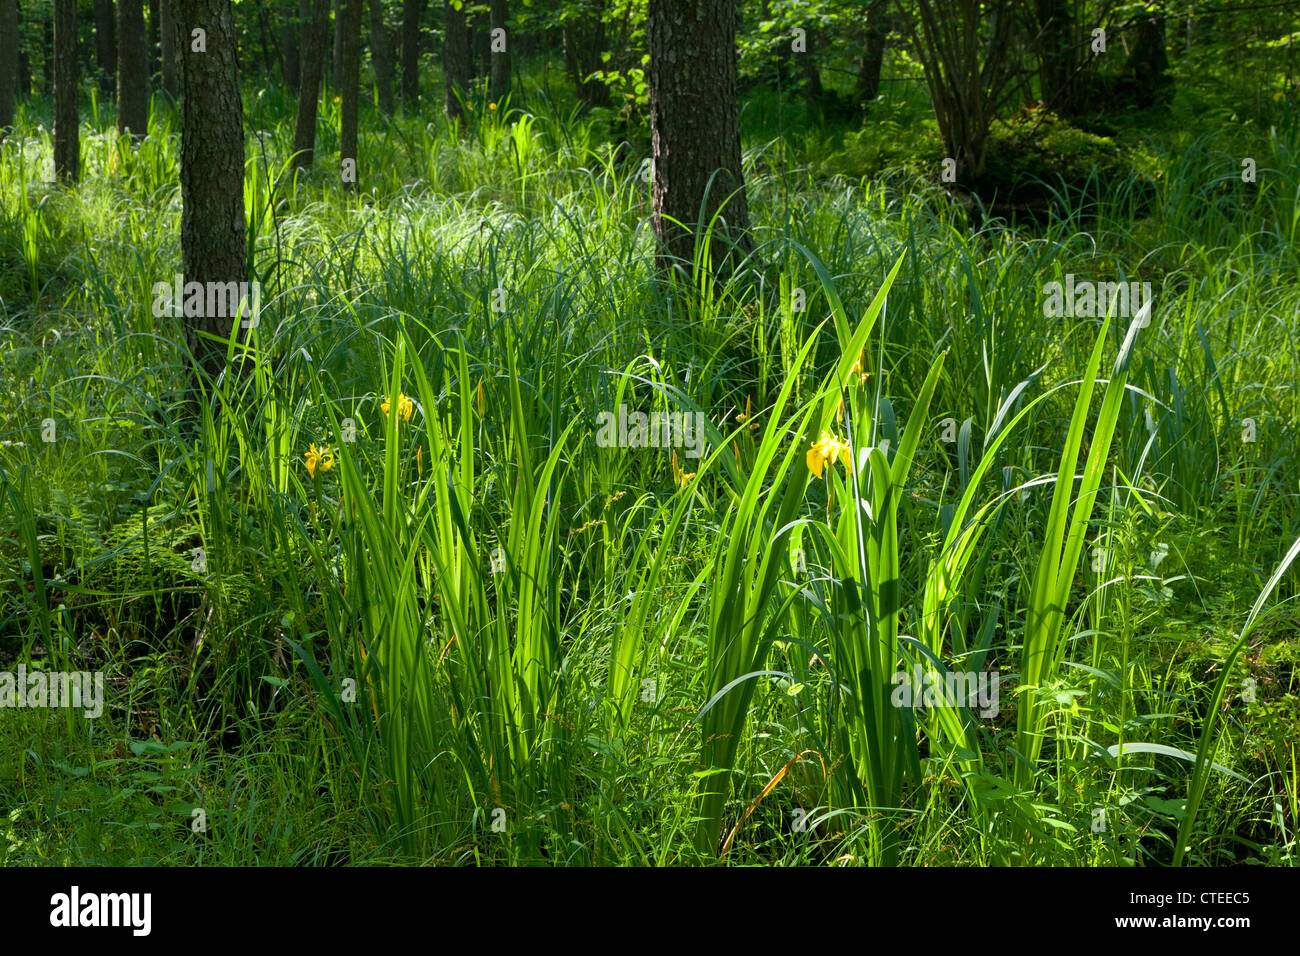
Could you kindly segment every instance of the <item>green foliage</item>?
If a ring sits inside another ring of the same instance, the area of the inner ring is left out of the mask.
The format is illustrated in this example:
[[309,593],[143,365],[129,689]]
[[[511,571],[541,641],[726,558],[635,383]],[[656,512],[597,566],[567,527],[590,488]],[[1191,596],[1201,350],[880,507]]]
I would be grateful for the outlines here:
[[[483,89],[470,91],[464,135],[429,117],[362,118],[363,194],[339,195],[331,168],[336,114],[322,111],[320,170],[286,175],[292,103],[275,90],[251,97],[246,196],[264,310],[242,374],[208,384],[194,411],[178,322],[151,314],[153,282],[170,280],[180,263],[175,114],[159,101],[149,141],[131,150],[93,116],[83,135],[86,182],[68,191],[41,183],[51,147],[34,102],[0,154],[0,504],[0,669],[74,666],[106,672],[106,713],[94,724],[72,711],[7,710],[0,725],[0,860],[7,864],[411,863],[1145,865],[1297,861],[1296,540],[1300,539],[1297,124],[1293,102],[1264,95],[1256,113],[1186,76],[1162,127],[1148,114],[1072,121],[1028,110],[995,125],[994,158],[1022,198],[1041,179],[1051,205],[1033,222],[972,221],[937,188],[938,136],[919,87],[891,88],[848,128],[770,87],[757,69],[745,113],[749,193],[759,253],[726,283],[654,273],[649,190],[609,138],[614,118],[531,92],[490,109]],[[1045,317],[1041,287],[1065,276],[1150,279],[1159,303],[1151,325],[1126,342],[1130,317]],[[703,413],[707,452],[599,446],[596,416],[616,408]],[[918,668],[928,675],[1001,672],[1001,709],[892,706],[893,674]],[[840,4],[772,4],[773,19],[835,16]],[[814,477],[809,456],[824,430],[848,446]],[[610,60],[635,69],[642,52],[632,25]],[[1258,183],[1240,181],[1242,156],[1258,160]],[[894,51],[890,72],[914,76],[906,51]]]
[[1059,117],[1041,108],[1025,108],[1006,121],[995,124],[989,148],[987,175],[990,184],[1003,188],[1021,200],[1049,194],[1054,188],[1108,194],[1128,180],[1153,182],[1158,169],[1156,158],[1138,144],[1124,149],[1111,137],[1100,136],[1075,127]]

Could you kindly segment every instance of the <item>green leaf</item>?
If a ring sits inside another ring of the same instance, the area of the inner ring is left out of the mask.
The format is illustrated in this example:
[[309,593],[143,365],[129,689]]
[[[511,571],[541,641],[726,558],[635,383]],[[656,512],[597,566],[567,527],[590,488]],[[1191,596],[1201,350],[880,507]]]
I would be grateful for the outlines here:
[[[1139,742],[1120,744],[1109,746],[1106,750],[1112,758],[1116,758],[1121,754],[1142,753],[1174,757],[1195,764],[1198,756],[1188,751],[1160,744]],[[1250,781],[1243,776],[1217,763],[1210,763],[1211,768],[1241,781],[1249,785]]]

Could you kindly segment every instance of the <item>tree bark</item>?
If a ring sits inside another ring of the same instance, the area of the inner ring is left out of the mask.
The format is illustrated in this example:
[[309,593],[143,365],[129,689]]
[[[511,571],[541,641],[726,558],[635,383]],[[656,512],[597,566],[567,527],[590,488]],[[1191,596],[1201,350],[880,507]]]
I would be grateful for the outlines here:
[[420,20],[423,7],[423,0],[403,0],[403,16],[401,57],[402,79],[402,96],[409,109],[414,110],[418,103],[419,91]]
[[160,21],[160,64],[161,84],[163,92],[173,100],[177,99],[179,88],[177,75],[178,61],[177,45],[178,39],[176,32],[174,3],[178,0],[158,0]]
[[[182,96],[181,114],[180,175],[183,208],[181,238],[185,283],[246,283],[248,268],[243,194],[244,174],[243,114],[237,62],[237,39],[229,0],[176,0],[174,12]],[[225,365],[226,343],[205,338],[205,334],[228,340],[236,320],[205,307],[200,315],[185,315],[186,342],[199,367],[215,376]],[[202,49],[193,36],[195,28],[205,31]],[[247,335],[242,322],[239,337]]]
[[[1016,12],[1012,0],[947,0],[942,6],[934,0],[915,0],[919,29],[912,28],[913,47],[924,70],[932,107],[948,155],[955,163],[961,181],[977,185],[985,174],[990,127],[1001,96],[1012,76],[1009,54],[1012,28]],[[982,35],[981,26],[987,22],[987,36]]]
[[1075,45],[1081,50],[1087,49],[1080,38],[1075,37],[1075,27],[1071,14],[1069,0],[1036,0],[1036,11],[1038,23],[1038,54],[1041,97],[1046,108],[1062,116],[1071,116],[1077,107],[1076,86],[1076,71],[1081,53],[1074,50]]
[[54,91],[54,66],[53,18],[50,6],[42,5],[42,81],[44,92],[51,97]]
[[465,3],[467,10],[466,18],[466,28],[468,33],[469,75],[470,79],[477,79],[486,74],[482,66],[490,62],[490,54],[489,45],[490,41],[488,25],[484,18],[482,11]]
[[489,88],[492,101],[500,101],[507,96],[510,86],[511,61],[509,47],[511,39],[508,35],[507,24],[509,13],[507,0],[490,0],[490,73]]
[[343,80],[343,49],[345,21],[344,0],[333,0],[333,33],[331,78],[332,88],[341,89]]
[[146,37],[142,0],[117,0],[119,46],[117,62],[117,127],[119,134],[129,132],[136,142],[147,134],[149,105]]
[[738,109],[735,4],[730,0],[650,0],[648,27],[650,58],[649,78],[653,156],[653,226],[662,243],[658,264],[664,269],[678,260],[690,264],[696,241],[688,227],[697,226],[700,235],[718,211],[722,212],[710,248],[712,267],[721,273],[729,270],[739,254],[750,250],[749,221],[742,166]]
[[444,78],[444,109],[448,118],[457,121],[463,119],[463,109],[457,95],[463,96],[470,86],[470,33],[464,12],[454,8],[448,0],[444,0],[444,33],[443,56]]
[[16,21],[16,37],[18,45],[18,53],[16,67],[16,88],[17,96],[24,98],[31,96],[31,72],[30,55],[26,47],[22,42],[22,27],[23,21],[20,4],[14,0]]
[[280,52],[277,46],[278,40],[278,35],[269,19],[269,13],[266,3],[260,1],[256,6],[256,13],[259,27],[259,44],[261,50],[266,81],[268,85],[273,82],[273,78],[277,70],[280,59]]
[[55,175],[63,183],[75,183],[79,178],[78,55],[78,44],[76,0],[53,0],[54,92],[53,150]]
[[159,65],[160,9],[161,0],[148,0],[147,27],[146,45],[147,49],[147,74],[151,86],[159,73]]
[[360,42],[363,0],[345,0],[345,15],[343,45],[343,69],[341,99],[340,159],[345,165],[348,160],[352,161],[352,176],[344,175],[343,184],[345,190],[354,192],[357,188],[357,158]]
[[370,44],[380,110],[388,117],[394,113],[392,51],[391,32],[384,22],[384,7],[383,0],[368,0],[370,19]]
[[795,75],[802,74],[802,94],[808,109],[812,115],[822,115],[827,99],[825,90],[821,81],[819,69],[817,64],[818,54],[821,50],[820,33],[815,27],[810,26],[806,31],[806,51],[802,53],[792,53],[795,59]]
[[319,99],[329,35],[330,0],[315,0],[310,19],[303,23],[301,69],[293,148],[295,167],[304,171],[310,169],[314,160],[314,143]]
[[284,0],[281,11],[282,20],[281,29],[281,62],[282,78],[288,91],[296,96],[301,70],[299,44],[301,18],[298,13],[306,8],[305,0]]
[[17,0],[0,0],[0,139],[4,138],[12,127],[15,113],[15,94],[18,83],[18,19]]
[[886,43],[891,25],[889,0],[873,0],[866,13],[866,27],[858,76],[854,91],[854,98],[857,103],[869,104],[879,96],[881,74]]
[[115,16],[113,0],[94,0],[93,7],[95,26],[96,59],[100,92],[106,95],[113,93],[117,67],[116,63],[117,47]]

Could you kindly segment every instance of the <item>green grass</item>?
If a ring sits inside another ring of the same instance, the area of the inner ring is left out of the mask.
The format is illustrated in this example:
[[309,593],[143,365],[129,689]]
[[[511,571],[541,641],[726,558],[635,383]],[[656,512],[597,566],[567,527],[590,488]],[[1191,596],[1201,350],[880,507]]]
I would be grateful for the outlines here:
[[[44,183],[50,142],[27,109],[0,154],[0,508],[0,664],[103,670],[109,699],[99,720],[60,711],[0,710],[0,862],[29,863],[1070,864],[1296,863],[1297,541],[1300,537],[1299,122],[1293,106],[1233,139],[1168,130],[1145,138],[1144,164],[1115,190],[1033,227],[991,222],[973,232],[916,165],[879,180],[826,179],[815,161],[827,130],[774,140],[746,141],[757,252],[726,285],[656,275],[640,157],[609,149],[600,119],[533,96],[492,113],[476,98],[464,139],[429,118],[362,116],[360,196],[336,190],[334,108],[322,110],[317,169],[296,179],[285,174],[293,105],[276,90],[248,99],[250,257],[264,290],[248,375],[211,382],[198,417],[185,405],[186,364],[177,320],[152,318],[152,283],[171,280],[180,260],[175,114],[158,101],[150,138],[134,152],[93,116],[83,136],[84,183],[67,192]],[[1102,282],[1137,276],[1157,292],[1153,320],[1043,317],[1041,288],[1068,273]],[[707,452],[598,447],[596,416],[624,404],[634,410],[703,412]],[[999,672],[1000,711],[891,705],[893,673]],[[805,459],[823,431],[849,446],[818,481]],[[1231,175],[1243,135],[1262,172],[1253,188]],[[333,464],[308,474],[303,454],[328,444]],[[772,124],[772,103],[758,96],[754,124]]]

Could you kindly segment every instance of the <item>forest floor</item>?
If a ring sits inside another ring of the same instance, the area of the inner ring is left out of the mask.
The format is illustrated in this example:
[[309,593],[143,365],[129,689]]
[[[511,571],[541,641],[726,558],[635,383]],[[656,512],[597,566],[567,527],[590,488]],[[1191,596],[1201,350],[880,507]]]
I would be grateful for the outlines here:
[[[249,374],[222,379],[193,414],[180,320],[154,308],[180,265],[176,113],[158,100],[149,138],[133,150],[93,108],[83,130],[83,182],[67,191],[48,184],[49,137],[32,112],[0,147],[0,566],[0,668],[102,673],[103,714],[10,706],[0,711],[0,864],[678,863],[709,859],[720,838],[729,863],[1156,864],[1173,860],[1181,826],[1190,863],[1296,863],[1300,808],[1300,612],[1294,551],[1300,528],[1300,114],[1292,100],[1239,119],[1189,86],[1170,112],[1117,119],[1112,136],[1009,124],[994,156],[1008,182],[1042,162],[1065,177],[1036,188],[1034,221],[969,223],[941,186],[933,138],[911,97],[882,101],[861,130],[827,128],[755,91],[743,112],[756,259],[727,283],[657,275],[639,140],[616,158],[605,111],[574,116],[538,97],[495,109],[477,100],[463,137],[434,120],[363,115],[359,196],[337,188],[337,105],[320,116],[317,170],[295,181],[284,172],[293,105],[279,90],[247,95],[249,244],[262,297]],[[945,668],[1001,680],[995,712],[881,709],[895,673],[941,659]],[[1052,283],[1150,283],[1155,302],[1120,378],[1113,370],[1132,316],[1045,313]],[[708,443],[696,459],[683,441],[601,443],[599,417],[619,411],[699,414]],[[1091,511],[1072,519],[1073,489],[1053,487],[1063,458],[1098,484]],[[698,793],[718,779],[731,785],[714,809]]]

